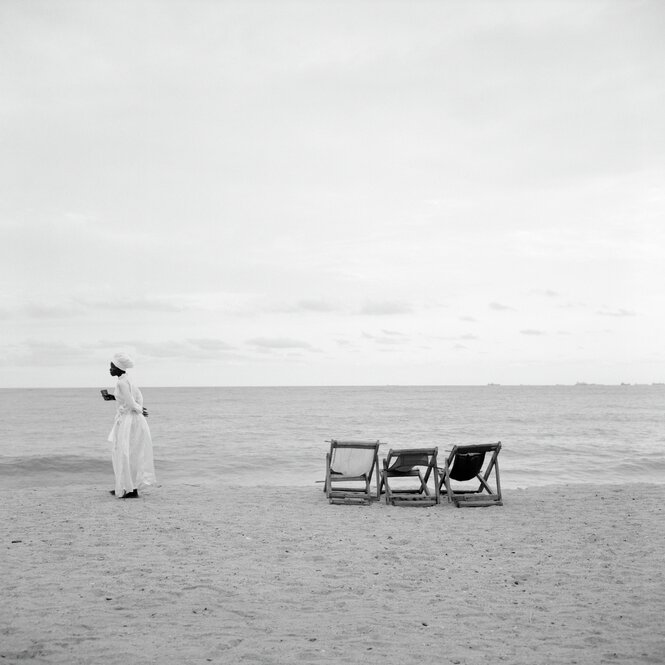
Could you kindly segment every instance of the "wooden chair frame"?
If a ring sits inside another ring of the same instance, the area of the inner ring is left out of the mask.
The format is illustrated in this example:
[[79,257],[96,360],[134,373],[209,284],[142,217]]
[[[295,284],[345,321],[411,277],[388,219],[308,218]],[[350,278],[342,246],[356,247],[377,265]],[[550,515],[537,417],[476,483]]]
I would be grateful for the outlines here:
[[[466,506],[480,506],[503,505],[501,490],[498,457],[501,447],[501,442],[496,443],[454,446],[446,460],[441,474],[440,487],[440,492],[446,491],[449,501],[454,503],[457,507]],[[451,481],[460,482],[478,482],[478,486],[474,489],[461,489],[457,486],[453,488]],[[492,453],[487,462],[486,458],[487,453]],[[493,479],[495,488],[490,484]]]
[[[381,480],[379,488],[379,495],[384,489],[386,503],[394,505],[415,506],[430,506],[440,503],[440,483],[437,462],[438,448],[390,449],[387,456],[383,461],[383,467]],[[390,479],[418,477],[419,487],[411,489],[398,489],[390,485]],[[428,482],[432,474],[434,483],[433,492],[428,486]]]
[[[333,438],[330,442],[330,449],[326,456],[326,473],[324,491],[330,503],[361,504],[369,504],[372,500],[379,500],[379,483],[378,476],[379,472],[378,451],[380,441],[342,441]],[[367,473],[355,476],[335,472],[331,467],[334,462],[335,450],[344,448],[351,449],[373,450],[374,452],[372,464]],[[372,494],[371,483],[375,473],[376,495]],[[350,482],[362,483],[362,486],[347,486]],[[339,487],[340,483],[345,485]]]

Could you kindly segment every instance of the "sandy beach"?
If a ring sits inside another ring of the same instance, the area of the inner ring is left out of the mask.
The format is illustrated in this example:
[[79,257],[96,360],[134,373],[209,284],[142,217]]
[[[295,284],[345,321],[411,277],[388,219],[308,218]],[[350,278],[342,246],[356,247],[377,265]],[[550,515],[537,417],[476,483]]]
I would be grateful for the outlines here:
[[237,663],[488,663],[535,664],[665,663],[665,611],[664,520],[665,486],[564,486],[505,491],[503,507],[457,509],[448,503],[428,508],[386,506],[383,502],[365,506],[329,505],[319,485],[308,488],[240,488],[186,485],[155,487],[137,500],[120,501],[108,496],[105,485],[0,490],[3,531],[0,657],[1,663]]

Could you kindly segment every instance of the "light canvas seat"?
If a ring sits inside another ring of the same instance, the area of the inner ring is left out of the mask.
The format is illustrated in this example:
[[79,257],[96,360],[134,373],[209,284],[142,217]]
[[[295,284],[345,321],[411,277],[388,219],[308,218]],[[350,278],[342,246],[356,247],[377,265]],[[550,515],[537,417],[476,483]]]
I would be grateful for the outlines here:
[[[330,449],[326,456],[326,476],[324,490],[330,503],[369,503],[373,499],[378,499],[378,455],[379,441],[341,441],[333,439],[330,443]],[[374,476],[376,487],[376,497],[371,494],[371,483]]]
[[499,471],[498,456],[501,449],[501,442],[495,443],[471,445],[455,445],[445,461],[445,466],[442,472],[440,487],[441,492],[446,491],[449,500],[457,506],[479,506],[502,505],[502,500]]
[[[428,506],[438,504],[440,500],[440,494],[437,461],[438,448],[433,448],[408,449],[390,450],[383,462],[382,478],[379,490],[384,490],[386,503],[397,505]],[[431,475],[433,479],[433,488],[427,486]],[[417,479],[414,487],[413,479]]]

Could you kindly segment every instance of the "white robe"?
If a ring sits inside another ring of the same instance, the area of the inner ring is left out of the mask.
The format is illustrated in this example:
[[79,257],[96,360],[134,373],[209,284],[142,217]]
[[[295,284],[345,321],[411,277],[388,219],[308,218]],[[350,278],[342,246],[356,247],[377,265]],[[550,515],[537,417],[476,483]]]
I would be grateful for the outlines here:
[[146,419],[143,415],[143,396],[125,372],[118,380],[114,393],[117,403],[116,418],[108,439],[112,444],[112,459],[115,478],[115,496],[120,499],[124,493],[154,484],[156,480],[154,468],[151,434]]

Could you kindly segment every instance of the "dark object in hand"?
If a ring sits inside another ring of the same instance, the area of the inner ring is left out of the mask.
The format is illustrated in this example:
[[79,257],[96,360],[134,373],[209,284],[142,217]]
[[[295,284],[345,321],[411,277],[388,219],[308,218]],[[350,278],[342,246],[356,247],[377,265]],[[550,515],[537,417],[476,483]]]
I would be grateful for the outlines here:
[[105,401],[111,401],[115,400],[115,399],[114,395],[109,394],[107,389],[103,389],[99,392],[101,392],[102,396]]
[[148,417],[149,414],[148,413],[147,409],[144,407],[142,411],[142,413],[144,417]]

